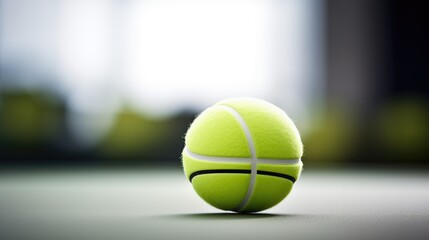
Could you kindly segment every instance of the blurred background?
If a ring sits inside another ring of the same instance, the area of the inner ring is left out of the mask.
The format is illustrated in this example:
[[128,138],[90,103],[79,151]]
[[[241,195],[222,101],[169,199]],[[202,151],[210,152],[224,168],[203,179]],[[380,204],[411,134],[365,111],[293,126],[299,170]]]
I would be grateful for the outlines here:
[[266,99],[284,109],[297,125],[301,133],[305,147],[304,163],[307,168],[390,168],[429,169],[429,57],[429,20],[424,1],[374,0],[288,0],[284,1],[240,0],[126,0],[0,0],[0,168],[67,167],[181,167],[181,153],[187,128],[198,113],[224,98],[245,96]]

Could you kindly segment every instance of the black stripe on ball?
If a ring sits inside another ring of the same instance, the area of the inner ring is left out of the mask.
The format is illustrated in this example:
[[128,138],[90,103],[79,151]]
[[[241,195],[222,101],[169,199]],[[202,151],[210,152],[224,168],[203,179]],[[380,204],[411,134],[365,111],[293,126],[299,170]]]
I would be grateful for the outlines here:
[[[191,183],[193,178],[199,175],[210,174],[222,173],[229,174],[250,174],[251,172],[250,170],[236,169],[213,169],[209,170],[203,170],[197,171],[192,173],[189,178],[189,179]],[[293,183],[297,180],[292,176],[280,173],[259,170],[258,169],[257,174],[262,175],[278,177],[283,178],[289,180]]]

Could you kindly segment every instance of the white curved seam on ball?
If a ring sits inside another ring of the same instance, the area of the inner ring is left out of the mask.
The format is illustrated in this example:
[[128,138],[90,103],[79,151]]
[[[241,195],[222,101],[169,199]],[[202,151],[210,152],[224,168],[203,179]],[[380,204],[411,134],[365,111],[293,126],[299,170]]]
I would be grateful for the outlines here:
[[185,153],[192,158],[203,161],[212,162],[229,163],[227,162],[242,163],[251,163],[251,158],[241,158],[223,157],[211,156],[198,154],[191,151],[186,147],[185,148]]
[[258,163],[261,164],[279,165],[293,165],[297,164],[301,162],[301,158],[293,159],[265,159],[257,158]]
[[[227,157],[212,156],[195,153],[191,151],[186,147],[185,148],[184,152],[190,157],[197,160],[209,162],[230,163],[228,162],[235,163],[251,163],[252,158]],[[301,158],[291,159],[274,159],[256,158],[259,165],[260,164],[281,165],[293,165],[298,164],[301,160]]]
[[216,106],[222,108],[232,114],[235,119],[237,120],[245,134],[247,141],[251,157],[251,169],[249,185],[248,189],[245,196],[239,205],[233,210],[236,211],[240,211],[246,206],[250,199],[253,193],[257,174],[257,166],[258,160],[256,156],[256,153],[254,143],[249,129],[245,121],[241,115],[233,108],[229,106],[225,105],[218,105]]

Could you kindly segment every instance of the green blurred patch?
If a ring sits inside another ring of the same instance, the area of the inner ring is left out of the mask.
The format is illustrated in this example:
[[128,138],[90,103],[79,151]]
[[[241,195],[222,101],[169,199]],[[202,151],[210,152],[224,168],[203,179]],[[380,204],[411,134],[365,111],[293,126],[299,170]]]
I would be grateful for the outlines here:
[[312,126],[309,132],[303,136],[304,150],[304,158],[305,166],[333,166],[345,164],[356,149],[358,139],[357,130],[357,124],[351,114],[344,109],[337,107],[331,107],[330,109],[316,114],[312,120]]
[[422,160],[428,156],[429,130],[429,112],[427,103],[418,99],[410,98],[405,98],[391,103],[381,110],[375,121],[376,127],[376,139],[384,155],[393,160],[409,162],[417,160]]
[[121,160],[137,160],[142,161],[145,156],[159,155],[159,152],[153,155],[153,153],[162,143],[168,136],[170,129],[168,122],[160,119],[155,119],[149,118],[129,108],[125,108],[116,115],[113,125],[107,135],[101,143],[99,147],[99,151],[104,157]]
[[19,149],[25,147],[35,147],[43,145],[52,140],[60,130],[60,109],[55,100],[51,98],[46,94],[38,92],[13,91],[9,92],[3,92],[0,96],[0,136],[2,144],[12,149],[16,148]]

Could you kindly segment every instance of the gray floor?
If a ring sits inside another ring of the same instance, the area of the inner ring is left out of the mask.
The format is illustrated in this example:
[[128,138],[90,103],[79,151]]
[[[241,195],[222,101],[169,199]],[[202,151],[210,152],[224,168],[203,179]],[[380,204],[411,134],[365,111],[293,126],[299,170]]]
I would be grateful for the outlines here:
[[406,239],[429,239],[429,174],[386,172],[319,172],[305,171],[288,198],[277,206],[259,214],[241,215],[220,211],[209,206],[198,197],[180,170],[174,171],[170,170],[122,171],[73,171],[5,173],[0,173],[0,239],[198,239]]

